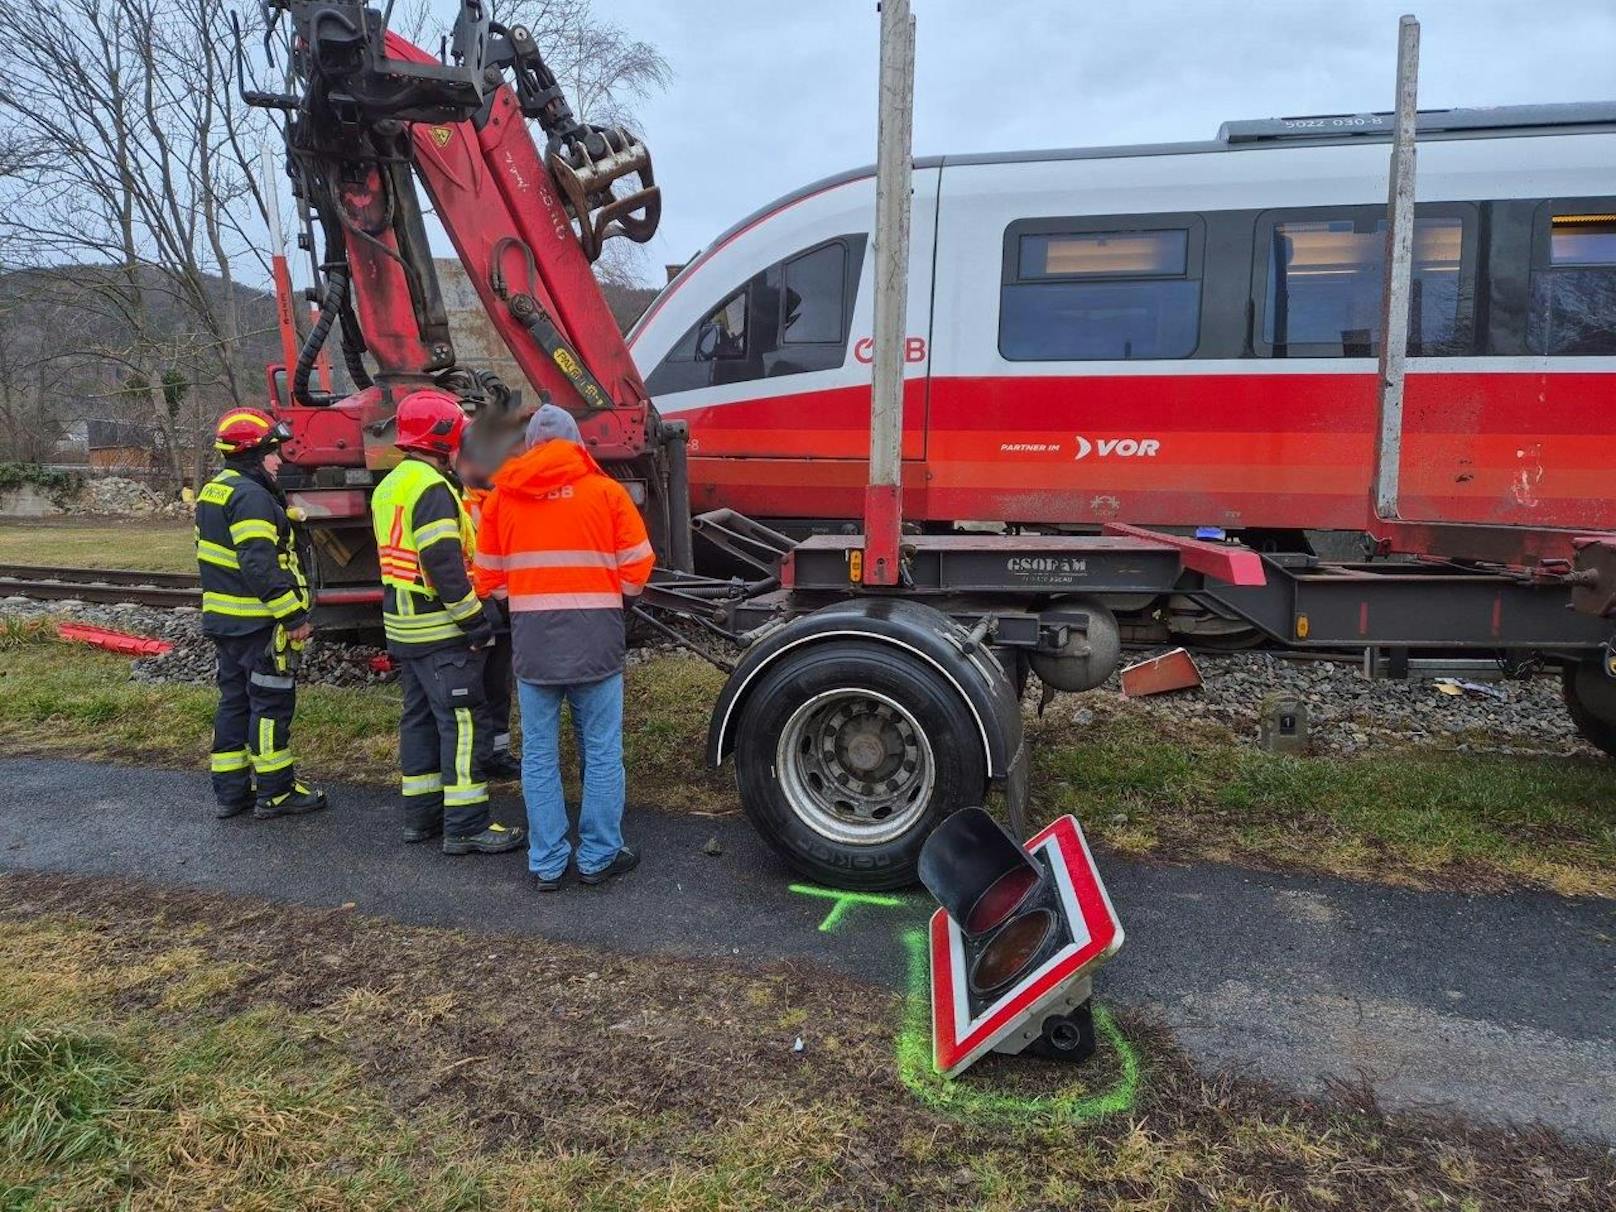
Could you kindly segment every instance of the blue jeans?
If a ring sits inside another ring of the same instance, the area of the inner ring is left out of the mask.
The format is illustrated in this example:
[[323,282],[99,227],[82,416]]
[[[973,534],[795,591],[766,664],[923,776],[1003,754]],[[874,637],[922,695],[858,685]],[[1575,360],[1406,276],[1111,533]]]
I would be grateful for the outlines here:
[[622,755],[623,675],[618,673],[597,682],[564,686],[518,682],[522,732],[522,783],[530,834],[529,869],[544,878],[558,878],[565,870],[571,853],[560,766],[559,719],[562,700],[569,702],[582,768],[582,789],[577,860],[579,871],[591,874],[608,866],[622,847],[621,823],[625,799],[625,773]]

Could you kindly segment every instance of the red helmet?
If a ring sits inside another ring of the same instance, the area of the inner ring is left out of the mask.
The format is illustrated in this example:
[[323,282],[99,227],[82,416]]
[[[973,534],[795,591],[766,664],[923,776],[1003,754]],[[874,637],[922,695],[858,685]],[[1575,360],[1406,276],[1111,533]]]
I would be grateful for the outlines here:
[[395,446],[403,450],[410,450],[452,458],[458,453],[467,423],[467,417],[454,395],[438,389],[427,388],[410,392],[399,401],[395,415],[396,429]]
[[216,425],[215,436],[215,449],[227,455],[241,455],[263,448],[274,447],[291,438],[291,432],[284,422],[279,421],[263,410],[245,407],[230,410],[223,414]]

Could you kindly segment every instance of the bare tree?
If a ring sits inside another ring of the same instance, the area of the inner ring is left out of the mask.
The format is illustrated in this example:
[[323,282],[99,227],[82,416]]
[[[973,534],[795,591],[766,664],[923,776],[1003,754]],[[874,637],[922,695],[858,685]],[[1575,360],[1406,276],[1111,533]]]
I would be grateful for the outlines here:
[[[598,14],[590,0],[511,0],[494,8],[494,19],[507,26],[524,25],[530,30],[546,62],[565,91],[578,119],[600,126],[622,126],[641,134],[637,107],[667,87],[673,79],[672,67],[652,44],[632,37],[616,23]],[[595,268],[602,284],[631,288],[644,286],[646,258],[643,247],[622,239],[608,241]],[[432,45],[439,15],[428,0],[405,0],[394,8],[393,29],[419,45]]]
[[124,410],[148,417],[161,433],[175,478],[184,476],[184,450],[195,446],[193,421],[178,407],[185,394],[159,388],[178,375],[208,387],[219,404],[240,403],[242,390],[240,294],[234,262],[246,257],[260,280],[266,273],[251,236],[263,211],[246,167],[245,146],[262,118],[236,105],[225,66],[222,0],[57,0],[52,20],[41,21],[35,5],[0,0],[0,40],[9,50],[0,63],[0,116],[37,152],[0,183],[0,234],[29,247],[35,265],[80,264],[78,305],[84,322],[62,335],[83,338],[81,352],[99,359],[106,370],[108,397]]

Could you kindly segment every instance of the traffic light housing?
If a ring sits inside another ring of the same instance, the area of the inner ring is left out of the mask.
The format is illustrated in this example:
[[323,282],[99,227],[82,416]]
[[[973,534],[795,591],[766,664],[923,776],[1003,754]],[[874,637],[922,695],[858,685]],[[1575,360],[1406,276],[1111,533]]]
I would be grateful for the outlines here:
[[946,819],[927,840],[920,857],[919,878],[941,906],[929,922],[934,1067],[944,1076],[955,1077],[991,1050],[1015,1054],[1028,1050],[1078,1062],[1093,1052],[1094,1040],[1089,1005],[1091,972],[1120,949],[1125,937],[1078,823],[1071,815],[1059,819],[1021,846],[982,808],[968,808]]

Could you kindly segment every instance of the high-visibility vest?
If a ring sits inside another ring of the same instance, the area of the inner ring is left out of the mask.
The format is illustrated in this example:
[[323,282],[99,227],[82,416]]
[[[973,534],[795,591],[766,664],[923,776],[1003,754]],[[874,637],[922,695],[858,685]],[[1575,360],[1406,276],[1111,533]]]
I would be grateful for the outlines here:
[[[389,640],[406,645],[431,645],[463,635],[458,618],[480,612],[474,594],[468,602],[444,603],[423,568],[420,557],[422,549],[446,538],[457,538],[468,562],[475,552],[475,528],[459,491],[450,479],[430,464],[417,459],[405,459],[385,477],[372,496],[372,519],[384,589],[393,591],[384,598],[383,623]],[[417,503],[427,491],[442,484],[456,504],[457,519],[437,519],[417,528],[413,522]]]

